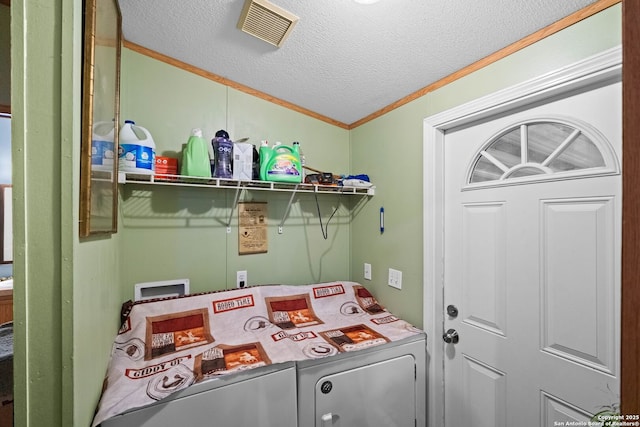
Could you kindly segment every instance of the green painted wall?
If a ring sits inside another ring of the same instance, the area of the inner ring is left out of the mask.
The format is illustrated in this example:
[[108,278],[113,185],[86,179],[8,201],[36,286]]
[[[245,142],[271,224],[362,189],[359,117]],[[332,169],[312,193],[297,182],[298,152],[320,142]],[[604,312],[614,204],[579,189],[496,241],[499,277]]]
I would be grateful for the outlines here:
[[[329,226],[327,241],[322,236],[314,196],[306,194],[296,195],[289,212],[285,214],[291,194],[249,190],[241,195],[240,201],[267,202],[268,250],[266,254],[238,255],[237,209],[232,212],[236,190],[127,185],[121,188],[120,257],[122,290],[132,298],[134,284],[138,282],[187,277],[191,280],[191,292],[198,292],[235,287],[236,270],[247,270],[249,284],[283,283],[296,284],[349,279],[349,196],[322,195],[318,197],[324,224],[334,209],[339,208]],[[347,131],[246,94],[124,48],[123,56],[121,108],[123,120],[129,118],[149,130],[153,136],[158,154],[180,158],[182,147],[186,143],[192,128],[201,128],[208,142],[218,129],[226,129],[233,140],[248,136],[250,142],[259,146],[261,139],[286,144],[299,140],[310,165],[341,173],[349,173],[349,135]],[[278,226],[286,215],[282,234],[278,234]],[[231,217],[231,232],[226,232]]]
[[[193,127],[202,127],[208,137],[219,128],[226,128],[234,138],[249,136],[254,143],[263,138],[285,142],[300,140],[311,165],[336,172],[369,173],[377,186],[376,196],[351,210],[345,205],[357,203],[324,196],[320,206],[325,222],[334,206],[341,205],[329,228],[329,240],[321,238],[314,198],[303,195],[294,202],[281,236],[276,231],[289,195],[251,192],[243,198],[269,202],[269,254],[238,256],[235,223],[229,235],[224,224],[234,194],[226,190],[149,188],[127,185],[121,190],[120,231],[114,236],[78,241],[78,190],[80,138],[81,0],[12,0],[12,74],[26,77],[12,82],[12,110],[15,258],[15,394],[16,426],[87,426],[92,418],[118,320],[120,303],[133,295],[133,282],[171,277],[192,277],[194,291],[232,287],[236,268],[248,269],[250,283],[300,283],[349,278],[368,284],[390,310],[420,326],[422,322],[422,120],[428,116],[490,92],[527,79],[619,44],[621,7],[615,6],[494,64],[350,132],[316,121],[124,49],[122,117],[131,117],[152,131],[160,153],[177,153]],[[385,285],[388,267],[403,270],[404,290],[398,291]],[[386,207],[386,233],[378,232],[378,207]],[[363,281],[362,263],[373,264],[373,282]]]
[[[73,317],[73,360],[70,364],[73,374],[73,393],[66,394],[73,416],[73,426],[89,426],[98,400],[110,355],[112,342],[119,328],[119,313],[121,305],[128,297],[119,292],[119,274],[120,266],[118,256],[121,239],[118,233],[109,237],[95,238],[76,243],[74,254],[73,300],[71,313]],[[42,425],[35,422],[32,426]],[[60,424],[63,426],[72,424]]]
[[113,338],[118,326],[118,310],[123,298],[118,292],[117,236],[90,239],[80,242],[78,238],[81,70],[82,0],[13,1],[11,9],[12,74],[26,77],[12,81],[12,158],[14,189],[14,369],[15,426],[89,426],[101,386]]
[[73,332],[74,240],[77,216],[77,174],[74,170],[77,163],[79,124],[78,120],[79,80],[79,42],[80,3],[58,1],[29,2],[15,1],[11,8],[11,52],[12,75],[26,78],[12,80],[12,151],[14,194],[14,296],[15,342],[14,349],[16,426],[73,425]]

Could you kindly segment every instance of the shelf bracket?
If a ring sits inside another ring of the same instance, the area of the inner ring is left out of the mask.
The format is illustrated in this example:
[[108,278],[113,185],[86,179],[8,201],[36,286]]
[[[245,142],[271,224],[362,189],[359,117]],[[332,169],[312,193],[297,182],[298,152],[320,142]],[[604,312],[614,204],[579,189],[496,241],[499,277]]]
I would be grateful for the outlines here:
[[238,182],[233,205],[227,223],[226,230],[227,228],[227,233],[231,233],[231,227],[230,227],[233,215],[236,209],[239,202],[241,191],[243,189],[239,180]]
[[285,210],[281,221],[278,227],[278,234],[283,234],[283,226],[286,219],[292,203],[298,189],[298,185],[297,183],[292,193],[287,206]]

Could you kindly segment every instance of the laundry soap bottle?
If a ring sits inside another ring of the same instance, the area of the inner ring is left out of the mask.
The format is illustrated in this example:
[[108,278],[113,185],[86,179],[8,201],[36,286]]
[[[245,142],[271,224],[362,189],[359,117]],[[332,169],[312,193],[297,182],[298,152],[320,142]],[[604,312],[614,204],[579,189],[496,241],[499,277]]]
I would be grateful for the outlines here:
[[223,130],[216,131],[216,134],[212,141],[214,156],[214,162],[213,175],[216,178],[231,179],[233,178],[232,168],[233,142],[231,141],[227,132]]
[[265,181],[267,180],[266,169],[266,165],[271,159],[273,151],[268,145],[268,141],[262,139],[259,151],[259,168],[260,166],[259,175],[259,179]]
[[276,143],[272,148],[265,144],[260,147],[260,179],[264,181],[286,182],[293,183],[302,183],[302,177],[299,150],[299,145],[296,144],[292,147]]
[[202,136],[202,130],[197,128],[192,130],[191,136],[189,138],[186,146],[183,151],[180,173],[182,175],[189,176],[211,178],[211,171],[209,155],[207,143]]
[[120,142],[118,151],[119,171],[128,172],[138,174],[153,174],[155,166],[155,144],[153,139],[148,130],[140,126],[135,125],[135,121],[127,120],[120,130],[119,137]]

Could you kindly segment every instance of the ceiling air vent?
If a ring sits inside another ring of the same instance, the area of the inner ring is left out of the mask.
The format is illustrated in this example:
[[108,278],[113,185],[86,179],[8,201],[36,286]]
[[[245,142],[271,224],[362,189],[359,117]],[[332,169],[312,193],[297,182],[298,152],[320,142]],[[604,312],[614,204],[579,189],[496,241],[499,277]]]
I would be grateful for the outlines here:
[[287,11],[265,0],[246,0],[238,24],[238,28],[245,32],[273,45],[280,47],[288,36],[297,22],[299,18]]

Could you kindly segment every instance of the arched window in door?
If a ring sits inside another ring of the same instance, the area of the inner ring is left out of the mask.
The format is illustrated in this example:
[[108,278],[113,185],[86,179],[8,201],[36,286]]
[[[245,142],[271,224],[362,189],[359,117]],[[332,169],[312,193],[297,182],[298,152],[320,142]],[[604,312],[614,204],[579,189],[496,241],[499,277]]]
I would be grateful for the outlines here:
[[466,183],[470,187],[493,185],[500,185],[552,179],[562,179],[595,175],[619,173],[616,157],[611,146],[604,136],[591,126],[566,119],[548,118],[524,121],[508,127],[490,138],[475,157],[470,169]]

